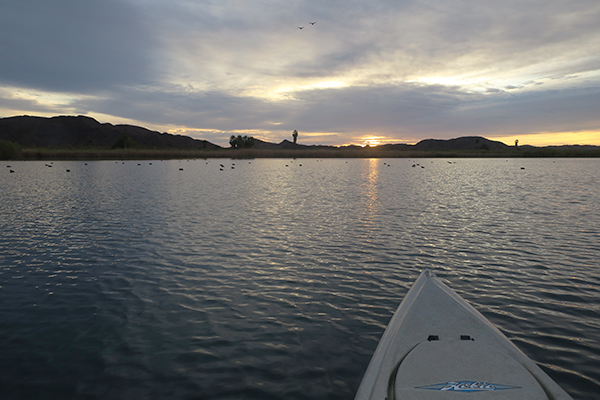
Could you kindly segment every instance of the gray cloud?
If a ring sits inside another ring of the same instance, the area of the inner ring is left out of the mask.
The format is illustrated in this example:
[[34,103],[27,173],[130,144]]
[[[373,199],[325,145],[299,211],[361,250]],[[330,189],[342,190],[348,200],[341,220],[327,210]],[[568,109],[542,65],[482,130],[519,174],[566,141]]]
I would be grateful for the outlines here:
[[[598,129],[600,73],[600,4],[595,0],[547,0],[542,8],[538,3],[509,0],[504,2],[453,0],[443,2],[346,0],[285,2],[261,0],[251,1],[112,0],[83,2],[74,0],[14,2],[3,0],[0,18],[0,83],[6,87],[26,88],[38,92],[68,93],[71,100],[65,104],[13,94],[0,99],[0,108],[27,112],[101,114],[138,121],[144,126],[183,126],[191,132],[203,130],[211,138],[224,144],[228,133],[238,130],[255,130],[274,135],[295,129],[338,134],[332,137],[339,145],[359,135],[378,134],[398,139],[435,137],[446,138],[467,134],[496,135],[529,132]],[[280,86],[295,89],[277,100],[263,95]],[[311,89],[311,83],[343,81],[346,87]]]
[[0,62],[0,82],[9,85],[60,92],[83,92],[103,90],[110,86],[122,84],[140,84],[149,78],[153,40],[152,32],[144,23],[136,9],[127,3],[119,0],[88,1],[66,0],[52,1],[38,0],[21,1],[3,1],[0,16],[0,34],[2,46]]
[[276,131],[333,132],[338,134],[335,139],[373,134],[384,135],[402,142],[416,137],[450,138],[465,135],[499,136],[529,132],[595,129],[600,123],[600,88],[554,90],[514,94],[502,92],[488,94],[464,92],[457,87],[436,85],[402,84],[393,86],[359,87],[340,89],[312,90],[303,92],[294,100],[271,102],[249,97],[243,98],[218,92],[194,93],[183,95],[182,91],[172,90],[167,94],[163,91],[146,91],[135,89],[121,93],[116,98],[100,99],[89,99],[71,104],[73,110],[93,109],[105,114],[145,121],[151,125],[176,125],[215,130],[211,135],[203,137],[225,145],[230,132],[245,129],[271,131],[277,122]]
[[330,130],[336,132],[371,132],[398,138],[425,137],[449,138],[465,135],[501,135],[543,131],[554,132],[589,129],[596,129],[600,124],[600,88],[556,90],[512,95],[500,94],[480,94],[466,93],[455,88],[440,86],[401,85],[394,87],[352,89],[348,91],[342,90],[318,91],[319,98],[309,103],[290,120],[288,127],[301,125],[303,130]]

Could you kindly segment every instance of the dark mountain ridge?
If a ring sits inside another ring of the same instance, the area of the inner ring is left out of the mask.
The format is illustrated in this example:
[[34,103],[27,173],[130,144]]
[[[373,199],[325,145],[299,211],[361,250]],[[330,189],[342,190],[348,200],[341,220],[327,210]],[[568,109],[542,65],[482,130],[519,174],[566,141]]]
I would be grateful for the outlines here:
[[49,147],[53,148],[70,147],[80,147],[95,146],[109,148],[126,135],[138,146],[144,148],[150,148],[171,149],[175,148],[186,149],[212,149],[221,147],[206,141],[194,139],[188,136],[163,133],[152,131],[142,127],[129,125],[113,125],[109,123],[100,123],[92,118],[84,116],[59,116],[50,118],[30,116],[17,116],[0,119],[0,139],[16,142],[21,146],[26,148],[37,147]]
[[[82,116],[58,116],[49,118],[32,116],[16,116],[0,119],[0,139],[17,143],[24,148],[72,148],[76,149],[90,147],[109,148],[128,137],[139,148],[164,150],[173,149],[202,150],[222,149],[222,147],[204,140],[195,139],[188,136],[163,133],[132,125],[101,123],[90,117]],[[397,153],[414,151],[423,152],[470,152],[474,154],[514,152],[516,150],[528,151],[533,156],[575,155],[596,156],[600,155],[600,146],[574,145],[539,147],[529,146],[509,146],[501,142],[492,140],[479,136],[466,136],[447,140],[437,139],[426,139],[414,144],[388,144],[370,147],[384,151],[392,151]],[[255,139],[253,148],[261,150],[329,150],[336,153],[348,150],[361,152],[370,149],[354,145],[344,146],[310,145],[294,143],[286,139],[279,143],[273,143]]]

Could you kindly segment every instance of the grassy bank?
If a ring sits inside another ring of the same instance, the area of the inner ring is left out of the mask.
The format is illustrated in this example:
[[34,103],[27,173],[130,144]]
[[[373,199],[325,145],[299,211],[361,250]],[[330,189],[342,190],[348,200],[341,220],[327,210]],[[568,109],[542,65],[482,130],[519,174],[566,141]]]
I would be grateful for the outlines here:
[[116,149],[112,150],[96,148],[75,149],[33,148],[20,149],[19,154],[12,158],[27,160],[121,160],[166,159],[223,158],[236,158],[240,159],[263,158],[488,158],[511,157],[600,157],[600,148],[573,147],[563,148],[513,148],[503,151],[475,150],[428,151],[396,150],[375,147],[367,148],[317,148],[289,149],[226,149],[204,150],[174,149]]
[[176,159],[199,158],[207,158],[207,156],[201,156],[201,154],[208,154],[210,151],[179,149],[170,149],[166,150],[152,149],[115,149],[111,150],[98,148],[74,149],[40,148],[27,148],[21,150],[21,159],[28,160],[131,160],[154,159]]
[[21,155],[21,147],[16,143],[0,139],[0,160],[20,159]]
[[26,160],[130,160],[153,159],[183,159],[206,158],[234,158],[241,159],[264,158],[412,158],[435,157],[500,157],[509,155],[492,152],[473,151],[469,152],[461,151],[395,151],[375,148],[330,148],[286,149],[227,149],[205,150],[191,150],[175,149],[163,150],[141,149],[117,149],[113,150],[93,149],[55,149],[47,148],[25,149],[21,150],[20,158]]

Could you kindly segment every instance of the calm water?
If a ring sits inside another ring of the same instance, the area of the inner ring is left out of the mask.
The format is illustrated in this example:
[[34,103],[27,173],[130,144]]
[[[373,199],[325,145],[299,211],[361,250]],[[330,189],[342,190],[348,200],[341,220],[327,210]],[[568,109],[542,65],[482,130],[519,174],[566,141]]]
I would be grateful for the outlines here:
[[0,177],[0,388],[4,399],[352,399],[386,324],[420,271],[428,267],[477,308],[576,399],[600,398],[600,212],[600,159],[308,160],[234,160],[58,162],[1,162]]

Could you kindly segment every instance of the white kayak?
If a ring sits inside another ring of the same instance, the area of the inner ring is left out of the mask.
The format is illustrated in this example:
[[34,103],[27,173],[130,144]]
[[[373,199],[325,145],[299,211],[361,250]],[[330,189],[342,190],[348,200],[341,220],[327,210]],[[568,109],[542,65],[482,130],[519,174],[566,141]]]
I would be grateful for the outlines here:
[[409,291],[390,321],[370,362],[354,400],[455,399],[528,399],[572,399],[568,394],[482,315],[451,289],[437,278],[433,272],[426,270],[419,277]]

